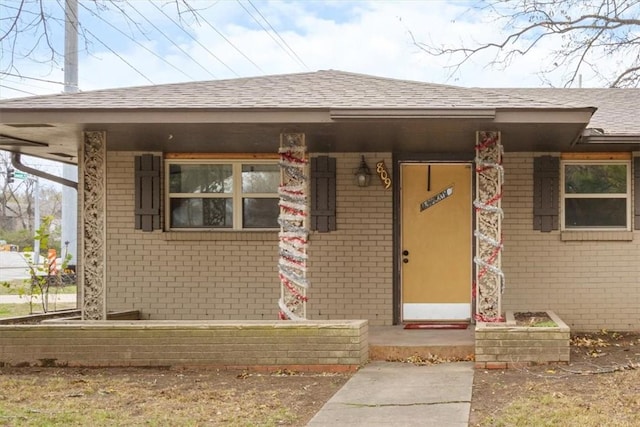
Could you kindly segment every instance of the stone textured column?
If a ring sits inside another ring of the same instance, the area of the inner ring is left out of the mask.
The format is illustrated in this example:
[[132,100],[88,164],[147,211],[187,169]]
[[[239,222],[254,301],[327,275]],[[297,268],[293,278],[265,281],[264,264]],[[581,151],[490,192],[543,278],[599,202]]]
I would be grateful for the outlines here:
[[494,322],[503,320],[501,304],[501,296],[504,285],[504,275],[501,268],[501,255],[503,246],[502,237],[502,225],[503,211],[501,205],[503,181],[504,176],[502,162],[503,149],[500,139],[500,132],[494,131],[478,131],[476,137],[476,198],[474,205],[476,212],[476,222],[474,234],[476,239],[476,244],[474,262],[476,266],[475,272],[476,320],[488,322]]
[[280,209],[279,222],[281,229],[279,236],[280,240],[279,249],[279,275],[281,283],[281,294],[279,302],[279,318],[283,320],[306,320],[306,308],[308,283],[306,275],[307,271],[308,213],[308,195],[309,191],[305,137],[304,133],[281,134],[280,154],[281,184],[279,189],[280,201]]
[[84,140],[80,152],[79,166],[81,169],[79,174],[80,184],[78,191],[81,213],[81,252],[80,275],[82,310],[82,320],[106,320],[106,133],[100,131],[84,132]]

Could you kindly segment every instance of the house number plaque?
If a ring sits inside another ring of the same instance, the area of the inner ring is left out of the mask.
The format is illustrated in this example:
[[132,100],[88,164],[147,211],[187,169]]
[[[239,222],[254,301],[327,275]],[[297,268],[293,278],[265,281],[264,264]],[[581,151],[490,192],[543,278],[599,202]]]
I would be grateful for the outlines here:
[[453,193],[453,185],[447,188],[424,201],[420,205],[420,210],[421,212],[429,208],[451,196]]
[[376,163],[376,171],[385,189],[389,189],[391,186],[391,179],[385,165],[384,160],[383,160]]

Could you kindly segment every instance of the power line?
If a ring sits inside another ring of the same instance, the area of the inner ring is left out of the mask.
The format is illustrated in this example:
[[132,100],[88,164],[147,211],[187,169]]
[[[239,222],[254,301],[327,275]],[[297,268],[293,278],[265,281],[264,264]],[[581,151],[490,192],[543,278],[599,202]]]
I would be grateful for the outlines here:
[[197,65],[214,78],[218,78],[196,60],[187,52],[181,47],[172,39],[169,37],[152,22],[143,14],[142,14],[131,2],[127,4],[136,12],[149,24],[157,31],[161,34],[171,43],[183,53]]
[[170,20],[179,28],[199,45],[209,53],[213,57],[223,65],[236,76],[240,78],[239,74],[223,61],[204,45],[192,35],[192,34],[185,30],[183,26],[179,24],[158,6],[155,2],[151,2],[152,5],[166,17]]
[[309,68],[306,64],[288,44],[280,35],[278,32],[250,0],[247,1],[259,15],[267,24],[282,42],[278,41],[264,26],[259,20],[255,18],[253,14],[238,0],[237,1],[248,14],[253,18],[255,22],[259,24],[262,29],[288,54],[288,56],[295,60],[300,64],[306,69],[309,70]]
[[165,59],[130,36],[93,11],[81,4],[82,7],[91,13],[91,14],[99,19],[141,47],[174,69],[178,71],[191,80],[195,80],[191,76]]
[[273,31],[276,35],[293,54],[304,67],[308,70],[309,70],[309,68],[306,64],[297,54],[284,39],[279,33],[270,23],[264,16],[257,7],[253,4],[251,0],[248,0],[248,2],[256,11]]
[[102,41],[102,40],[95,36],[92,32],[85,28],[84,31],[85,31],[93,37],[107,49],[115,55],[122,61],[135,71],[145,79],[151,84],[153,85],[156,84],[134,66],[126,60],[119,54],[103,42]]
[[[62,83],[50,80],[41,79],[19,75],[19,74],[4,73],[0,72],[0,76],[2,77],[2,81],[6,84],[12,84],[18,87],[24,87],[24,92],[34,95],[39,95],[44,93],[42,92],[51,93],[52,90],[50,86],[46,86],[43,84],[36,84],[42,81],[47,84],[54,84],[61,85]],[[35,89],[36,93],[30,93],[34,91]]]
[[4,72],[0,72],[1,75],[4,75],[14,77],[18,77],[18,78],[31,80],[55,84],[64,85],[64,83],[62,82],[55,81],[38,78],[23,76],[19,74],[16,74]]
[[223,34],[196,10],[194,8],[193,13],[199,17],[212,29],[229,44],[239,53],[259,70],[263,73],[266,73],[261,67],[252,60],[234,44]]
[[0,88],[1,87],[18,92],[20,92],[29,95],[33,95],[35,96],[37,94],[23,90],[0,84]]

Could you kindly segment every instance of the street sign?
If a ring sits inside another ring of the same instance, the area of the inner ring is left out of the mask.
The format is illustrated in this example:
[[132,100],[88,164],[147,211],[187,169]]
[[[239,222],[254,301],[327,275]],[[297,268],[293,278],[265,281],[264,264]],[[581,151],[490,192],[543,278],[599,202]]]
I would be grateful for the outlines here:
[[24,172],[16,171],[14,173],[14,178],[19,179],[26,179],[28,176],[28,174]]

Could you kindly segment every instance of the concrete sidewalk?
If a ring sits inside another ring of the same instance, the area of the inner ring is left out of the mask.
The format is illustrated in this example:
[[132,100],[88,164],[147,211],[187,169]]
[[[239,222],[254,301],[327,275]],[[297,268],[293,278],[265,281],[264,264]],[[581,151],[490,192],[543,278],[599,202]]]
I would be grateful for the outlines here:
[[447,363],[428,366],[416,366],[411,364],[395,362],[372,362],[359,371],[328,401],[308,424],[309,427],[374,426],[435,426],[439,427],[468,426],[472,391],[474,366],[472,362]]

